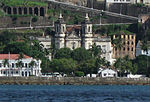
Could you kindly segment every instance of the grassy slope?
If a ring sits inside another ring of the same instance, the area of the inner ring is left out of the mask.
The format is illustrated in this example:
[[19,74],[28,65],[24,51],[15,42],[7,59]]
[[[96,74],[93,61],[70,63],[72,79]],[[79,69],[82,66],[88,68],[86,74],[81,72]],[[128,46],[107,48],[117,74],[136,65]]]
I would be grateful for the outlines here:
[[3,3],[7,6],[48,6],[48,4],[44,2],[33,1],[21,0],[4,0]]

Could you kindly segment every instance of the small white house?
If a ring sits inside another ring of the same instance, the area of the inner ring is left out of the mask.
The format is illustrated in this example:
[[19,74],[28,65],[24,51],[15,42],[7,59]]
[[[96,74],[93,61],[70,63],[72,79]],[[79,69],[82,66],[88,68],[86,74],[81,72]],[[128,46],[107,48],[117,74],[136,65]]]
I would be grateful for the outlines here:
[[0,54],[0,76],[7,76],[11,77],[16,76],[27,77],[31,75],[37,76],[41,76],[41,60],[37,60],[32,58],[32,57],[25,55],[24,54],[23,58],[19,59],[19,56],[21,55],[17,54]]
[[100,67],[98,72],[99,76],[104,77],[102,78],[109,77],[117,77],[118,76],[117,71],[114,70],[109,68],[103,69],[101,68]]

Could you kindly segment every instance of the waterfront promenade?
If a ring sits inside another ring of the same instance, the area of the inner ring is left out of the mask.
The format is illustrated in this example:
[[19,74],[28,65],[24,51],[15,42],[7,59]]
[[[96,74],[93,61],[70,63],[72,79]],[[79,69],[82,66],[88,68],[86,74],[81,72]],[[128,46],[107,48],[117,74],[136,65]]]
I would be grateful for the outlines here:
[[0,77],[0,84],[6,84],[10,85],[8,84],[14,85],[12,84],[19,85],[150,85],[150,78],[138,78],[134,79],[128,78],[102,78],[98,77],[94,78],[88,77]]

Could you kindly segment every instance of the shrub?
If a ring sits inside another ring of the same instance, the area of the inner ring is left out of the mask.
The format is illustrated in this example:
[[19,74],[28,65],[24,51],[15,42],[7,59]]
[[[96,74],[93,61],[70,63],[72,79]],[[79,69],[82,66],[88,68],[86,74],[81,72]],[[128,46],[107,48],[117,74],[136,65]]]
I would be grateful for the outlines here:
[[75,77],[76,76],[80,77],[85,75],[84,72],[80,71],[76,71],[75,73]]

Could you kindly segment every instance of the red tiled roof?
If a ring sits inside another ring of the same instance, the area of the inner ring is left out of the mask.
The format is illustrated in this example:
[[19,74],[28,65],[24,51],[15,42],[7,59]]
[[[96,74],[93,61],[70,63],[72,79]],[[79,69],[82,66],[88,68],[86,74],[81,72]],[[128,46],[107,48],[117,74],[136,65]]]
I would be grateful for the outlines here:
[[[0,60],[8,59],[12,59],[15,60],[19,59],[19,54],[10,54],[10,57],[9,54],[0,54]],[[31,58],[30,56],[24,55],[25,60],[26,59]]]
[[72,26],[74,27],[69,27],[68,26],[67,31],[70,32],[76,29],[80,30],[81,28],[81,26]]

